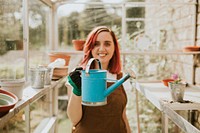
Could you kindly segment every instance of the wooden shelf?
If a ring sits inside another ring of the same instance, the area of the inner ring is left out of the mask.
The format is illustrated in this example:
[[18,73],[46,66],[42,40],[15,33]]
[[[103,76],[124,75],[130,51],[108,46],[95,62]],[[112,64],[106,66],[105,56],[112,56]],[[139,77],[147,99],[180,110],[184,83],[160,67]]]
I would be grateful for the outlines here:
[[[189,55],[200,54],[200,51],[188,52],[184,52],[181,50],[157,50],[153,51],[121,51],[121,54],[124,55]],[[50,51],[52,52],[65,54],[76,55],[82,55],[85,53],[82,51],[77,51],[73,50],[75,51],[71,50],[73,51]]]
[[187,55],[200,54],[200,51],[190,52],[184,52],[180,50],[173,50],[175,51],[171,50],[166,50],[168,51],[162,50],[159,50],[155,51],[122,51],[121,53],[125,55]]
[[[54,98],[51,98],[51,102],[49,104],[52,106],[50,111],[52,116],[53,119],[49,119],[51,124],[52,120],[57,121],[55,120],[57,119],[53,118],[54,114],[56,116],[54,108],[58,109],[56,103],[55,105],[57,98],[57,93],[55,93],[56,89],[59,89],[60,85],[64,78],[62,78],[56,81],[52,81],[51,84],[52,85],[48,85],[41,89],[34,89],[30,86],[26,87],[23,92],[23,96],[21,100],[17,102],[17,103],[14,108],[9,111],[9,113],[0,118],[0,128],[4,127],[9,120],[17,114],[23,109],[25,109],[25,114],[29,114],[25,116],[26,122],[28,121],[26,129],[29,128],[30,128],[30,118],[26,118],[29,117],[30,117],[30,106],[33,102],[35,102],[43,96],[49,94]],[[29,130],[25,132],[30,132],[30,129],[27,129]],[[26,111],[27,107],[29,109]]]

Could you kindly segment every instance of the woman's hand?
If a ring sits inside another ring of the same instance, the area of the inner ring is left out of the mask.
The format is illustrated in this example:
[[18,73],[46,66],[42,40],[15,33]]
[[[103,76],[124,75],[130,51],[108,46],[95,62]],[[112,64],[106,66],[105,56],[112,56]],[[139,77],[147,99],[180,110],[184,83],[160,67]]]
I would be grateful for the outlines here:
[[82,70],[84,69],[81,67],[76,68],[74,71],[73,71],[69,73],[68,80],[69,84],[73,87],[72,91],[75,95],[80,96],[81,96],[81,75],[80,77],[81,73],[81,69]]

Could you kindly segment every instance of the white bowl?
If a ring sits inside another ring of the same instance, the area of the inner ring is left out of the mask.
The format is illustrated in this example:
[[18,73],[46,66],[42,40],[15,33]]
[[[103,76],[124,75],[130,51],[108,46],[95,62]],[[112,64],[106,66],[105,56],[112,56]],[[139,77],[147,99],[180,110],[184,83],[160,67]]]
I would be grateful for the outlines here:
[[10,92],[14,94],[20,99],[22,98],[23,92],[25,81],[24,79],[3,79],[1,80],[0,81],[0,85],[2,89]]
[[0,93],[0,107],[2,106],[9,105],[13,105],[11,104],[16,103],[16,100],[12,97],[6,94]]
[[0,89],[0,117],[1,117],[8,113],[10,109],[11,109],[15,106],[18,101],[18,100],[17,96],[12,93],[2,89]]

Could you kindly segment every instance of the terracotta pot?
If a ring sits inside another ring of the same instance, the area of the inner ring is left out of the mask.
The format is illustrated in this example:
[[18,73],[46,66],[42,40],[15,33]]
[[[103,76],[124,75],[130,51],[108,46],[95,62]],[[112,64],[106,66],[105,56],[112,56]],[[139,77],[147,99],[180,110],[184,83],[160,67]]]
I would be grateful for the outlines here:
[[172,79],[163,79],[162,82],[164,85],[168,87],[168,82],[175,81]]
[[14,94],[20,99],[22,98],[24,86],[25,84],[25,80],[23,79],[4,79],[0,80],[0,85],[2,89],[10,92]]
[[56,59],[61,58],[65,60],[65,66],[68,66],[69,64],[69,63],[71,56],[66,54],[60,53],[51,53],[49,54],[50,62],[54,62]]
[[7,91],[3,90],[0,88],[0,98],[1,96],[0,101],[1,101],[0,104],[0,117],[1,117],[7,114],[9,111],[11,109],[15,106],[18,101],[18,100],[17,96],[12,93],[11,93]]
[[57,80],[68,75],[68,66],[64,66],[62,67],[56,67],[53,69],[52,80]]
[[196,51],[200,51],[200,46],[187,46],[183,48],[183,52],[189,52]]
[[86,40],[72,40],[73,46],[75,50],[82,51],[84,47],[85,41]]
[[63,66],[65,67],[58,67],[54,68],[53,75],[53,77],[62,77],[67,76],[68,72],[68,66]]

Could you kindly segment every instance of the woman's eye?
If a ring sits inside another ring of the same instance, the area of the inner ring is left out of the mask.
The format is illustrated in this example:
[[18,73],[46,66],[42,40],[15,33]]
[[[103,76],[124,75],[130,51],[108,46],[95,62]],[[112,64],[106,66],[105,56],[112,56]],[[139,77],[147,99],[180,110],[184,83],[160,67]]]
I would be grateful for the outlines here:
[[111,42],[107,42],[106,40],[105,45],[106,47],[107,45],[107,47],[111,45]]
[[97,42],[95,42],[94,46],[97,47],[101,44]]

